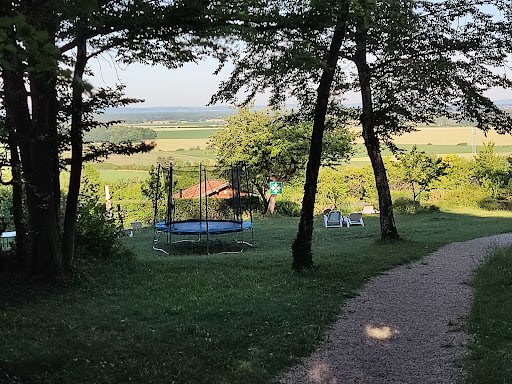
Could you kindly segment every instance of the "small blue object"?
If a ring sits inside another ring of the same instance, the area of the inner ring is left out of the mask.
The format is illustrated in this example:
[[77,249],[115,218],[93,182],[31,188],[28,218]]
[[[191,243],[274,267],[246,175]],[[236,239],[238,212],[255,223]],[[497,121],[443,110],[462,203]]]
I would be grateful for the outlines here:
[[[244,231],[253,227],[253,223],[245,221],[225,220],[203,220],[191,219],[189,220],[172,222],[170,229],[172,234],[189,235],[218,234]],[[155,230],[165,232],[169,232],[169,223],[163,221],[154,225]]]

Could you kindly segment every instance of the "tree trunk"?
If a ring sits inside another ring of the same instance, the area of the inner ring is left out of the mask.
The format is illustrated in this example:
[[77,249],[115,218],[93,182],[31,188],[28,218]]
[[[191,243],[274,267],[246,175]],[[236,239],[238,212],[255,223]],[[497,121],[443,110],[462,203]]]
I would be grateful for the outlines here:
[[382,159],[379,140],[375,132],[374,125],[374,117],[370,78],[370,70],[367,62],[365,32],[359,31],[356,41],[357,45],[354,61],[357,66],[362,98],[362,113],[361,118],[362,130],[362,134],[369,158],[370,158],[374,174],[379,200],[381,235],[381,239],[395,239],[399,238],[394,219],[391,195],[385,167]]
[[83,75],[87,61],[86,50],[86,43],[84,39],[78,44],[73,83],[72,110],[71,133],[70,131],[72,155],[69,186],[66,204],[63,232],[63,264],[66,269],[71,269],[74,253],[74,246],[75,224],[76,220],[82,168],[82,153],[83,149],[82,130],[83,88]]
[[12,193],[13,217],[16,233],[16,257],[19,262],[23,262],[27,257],[30,251],[29,244],[28,232],[24,215],[23,206],[23,199],[24,193],[22,173],[17,144],[16,135],[12,121],[9,115],[9,111],[7,108],[6,125],[8,128],[8,144],[10,152],[10,162],[12,173]]
[[[265,215],[270,215],[274,214],[276,205],[277,195],[271,193],[266,205]],[[271,181],[273,182],[277,182],[277,178],[275,176],[271,176]]]
[[[10,58],[10,65],[8,69],[4,68],[2,74],[4,83],[5,97],[5,105],[10,131],[9,137],[10,139],[11,161],[15,161],[18,166],[13,168],[13,177],[16,184],[18,176],[27,180],[28,176],[32,174],[32,165],[30,159],[30,138],[33,134],[32,129],[32,124],[27,99],[27,93],[24,82],[22,65],[14,56]],[[34,238],[33,233],[29,230],[32,228],[30,215],[27,222],[23,221],[23,217],[25,213],[21,204],[23,204],[23,196],[26,197],[25,201],[27,205],[35,200],[35,195],[34,190],[27,182],[24,189],[18,182],[18,185],[13,185],[13,200],[14,216],[17,235],[17,243],[23,246],[17,248],[18,256],[24,259],[26,267],[30,266],[31,255],[33,247]],[[20,155],[21,164],[17,161]],[[18,196],[15,192],[21,193]]]
[[314,214],[314,206],[317,188],[318,175],[321,162],[322,144],[326,116],[331,87],[337,65],[340,49],[345,36],[345,27],[337,27],[334,32],[327,58],[326,65],[321,77],[317,93],[317,101],[315,106],[313,127],[309,157],[306,172],[306,178],[300,218],[297,235],[292,245],[292,254],[293,258],[292,269],[296,271],[300,271],[313,268],[314,265],[312,257],[312,241]]
[[271,215],[274,214],[275,210],[276,201],[277,195],[275,194],[271,194],[269,199],[268,202],[266,212],[267,215]]
[[[58,163],[57,150],[57,118],[56,83],[58,66],[57,61],[57,53],[44,52],[39,56],[29,59],[29,70],[28,77],[30,85],[32,120],[29,154],[21,152],[22,161],[30,163],[31,172],[25,175],[27,183],[27,196],[33,194],[32,198],[27,198],[30,232],[33,236],[33,247],[29,263],[30,272],[47,277],[59,276],[62,272],[62,248],[59,224],[59,174],[56,167]],[[55,46],[55,36],[56,20],[53,1],[49,0],[40,2],[37,7],[27,6],[26,11],[27,21],[40,31],[42,36],[47,36],[45,43],[51,46]]]
[[35,195],[34,201],[28,203],[28,211],[31,218],[31,230],[34,235],[34,247],[30,263],[32,273],[48,276],[60,275],[62,271],[62,252],[58,214],[58,198],[55,194],[54,186],[59,175],[55,173],[55,162],[53,149],[57,146],[55,130],[51,114],[52,108],[52,97],[54,97],[55,79],[55,74],[40,73],[30,76],[30,80],[32,99],[32,117],[35,135],[31,141],[30,156],[33,172],[27,180]]

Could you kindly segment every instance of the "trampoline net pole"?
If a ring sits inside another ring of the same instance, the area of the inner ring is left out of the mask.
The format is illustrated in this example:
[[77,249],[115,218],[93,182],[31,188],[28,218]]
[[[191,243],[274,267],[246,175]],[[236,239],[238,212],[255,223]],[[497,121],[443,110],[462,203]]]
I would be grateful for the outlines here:
[[205,192],[205,222],[206,226],[207,246],[207,254],[209,254],[209,232],[208,213],[208,200],[207,181],[207,172],[206,167],[204,167],[203,172],[204,172]]
[[159,197],[160,179],[161,165],[159,164],[157,169],[157,173],[156,188],[154,200],[154,213],[153,226],[154,224],[155,226],[158,221],[158,203]]
[[168,197],[167,220],[169,227],[168,237],[169,239],[169,253],[171,252],[172,238],[172,233],[171,228],[173,216],[174,203],[173,198],[173,167],[172,163],[169,163],[169,167],[168,180],[169,178]]
[[202,220],[202,185],[203,181],[202,176],[202,163],[200,163],[199,166],[199,189],[199,219]]
[[[252,206],[252,187],[250,190],[249,177],[248,172],[248,168],[246,163],[244,163],[243,166],[245,174],[248,201],[248,205],[250,220],[251,224],[253,223]],[[254,231],[252,225],[251,227],[251,237],[253,243],[254,241]]]
[[241,193],[241,181],[240,174],[241,172],[239,164],[237,164],[231,167],[232,179],[232,199],[233,219],[236,221],[240,221],[241,225],[243,220],[242,214]]

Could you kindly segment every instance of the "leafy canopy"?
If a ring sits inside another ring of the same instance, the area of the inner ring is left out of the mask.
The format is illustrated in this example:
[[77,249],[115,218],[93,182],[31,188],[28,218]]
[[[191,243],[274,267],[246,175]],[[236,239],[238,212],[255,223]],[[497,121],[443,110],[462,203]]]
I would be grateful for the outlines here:
[[[217,152],[217,159],[220,165],[227,165],[239,162],[244,162],[248,164],[250,177],[259,190],[260,194],[264,194],[271,180],[284,181],[290,180],[298,171],[303,169],[307,161],[309,152],[312,123],[296,113],[283,111],[273,112],[266,110],[252,110],[248,108],[239,108],[238,113],[228,117],[226,127],[218,130],[211,137],[211,143]],[[349,131],[346,125],[347,121],[341,118],[331,117],[328,121],[325,138],[323,155],[324,163],[329,164],[336,163],[348,159],[352,152],[351,143],[354,137]]]
[[404,153],[397,156],[399,160],[400,164],[402,180],[410,185],[413,193],[413,201],[419,203],[422,192],[428,191],[434,181],[438,180],[445,172],[446,165],[442,160],[442,158],[438,158],[435,156],[428,156],[425,152],[418,149],[417,146],[414,146],[409,153]]

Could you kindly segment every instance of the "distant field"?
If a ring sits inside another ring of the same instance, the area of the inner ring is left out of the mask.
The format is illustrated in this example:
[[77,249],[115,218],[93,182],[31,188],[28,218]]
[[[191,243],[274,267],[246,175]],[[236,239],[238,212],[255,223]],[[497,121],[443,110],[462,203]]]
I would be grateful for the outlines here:
[[203,139],[163,139],[151,140],[147,142],[156,142],[156,151],[175,151],[179,149],[188,150],[192,148],[197,148],[198,146],[203,150],[206,146],[208,141],[207,137]]
[[[424,151],[428,154],[444,155],[449,154],[454,154],[458,155],[463,154],[472,154],[472,145],[466,145],[465,146],[459,145],[426,145],[417,145],[418,149]],[[512,153],[512,145],[508,145],[506,146],[495,146],[495,153],[507,154]],[[356,144],[356,153],[354,157],[366,156],[367,152],[363,144]],[[397,147],[406,151],[410,151],[414,144],[402,144]],[[385,149],[382,153],[384,156],[388,156],[392,155],[391,151]],[[476,148],[478,153],[478,150],[483,149],[483,146],[477,146]]]
[[[150,167],[151,165],[155,165],[160,157],[164,158],[171,156],[176,159],[187,161],[191,163],[200,163],[198,162],[210,163],[214,161],[214,156],[210,153],[204,153],[200,150],[166,151],[156,149],[148,153],[131,155],[132,156],[114,155],[110,156],[106,162],[129,169],[135,166],[140,167]],[[120,172],[120,170],[113,170],[113,172]]]
[[[137,126],[151,127],[157,132],[158,138],[153,140],[156,144],[156,149],[146,154],[139,154],[127,157],[119,155],[110,156],[107,162],[122,166],[131,167],[135,164],[141,166],[150,166],[156,164],[158,158],[172,156],[173,158],[193,163],[204,162],[215,162],[215,156],[210,152],[204,152],[210,136],[218,128],[206,128],[215,124],[221,125],[219,121],[167,123],[160,121],[149,124],[133,124]],[[472,132],[472,127],[423,127],[417,132],[409,133],[395,139],[396,145],[408,152],[416,143],[419,148],[429,154],[434,154],[444,156],[448,154],[456,154],[462,156],[471,156],[473,139]],[[481,131],[477,131],[476,138],[477,148],[482,148],[482,144],[492,141],[496,144],[495,151],[505,155],[512,153],[512,135],[499,135],[490,131],[486,138]],[[349,164],[358,165],[368,164],[368,159],[361,137],[357,139],[356,153]],[[389,150],[384,150],[382,155],[387,156],[393,155]],[[129,174],[122,174],[122,178],[129,177]],[[197,146],[202,150],[196,150]]]
[[158,139],[174,139],[172,140],[181,139],[205,139],[209,137],[213,133],[217,130],[215,129],[182,129],[180,130],[156,130]]
[[199,128],[212,127],[217,127],[224,126],[226,123],[222,119],[217,121],[211,121],[189,122],[177,122],[173,123],[167,122],[157,122],[137,124],[132,124],[133,126],[142,127],[148,127],[153,129],[158,128],[194,128],[201,127]]
[[213,128],[197,127],[176,127],[161,126],[157,127],[151,127],[151,129],[157,132],[170,131],[182,131],[180,132],[189,131],[210,129],[216,130],[222,128],[222,127]]
[[[421,127],[418,131],[405,134],[394,139],[395,144],[416,144],[420,145],[424,144],[441,145],[456,145],[460,143],[467,143],[471,149],[471,146],[473,141],[472,130],[473,127]],[[512,145],[512,135],[500,135],[493,131],[489,132],[486,137],[482,131],[477,130],[476,137],[476,144],[479,145],[492,141],[497,145]],[[358,137],[358,143],[362,143],[362,138]],[[360,129],[355,128],[355,133],[360,132]]]

